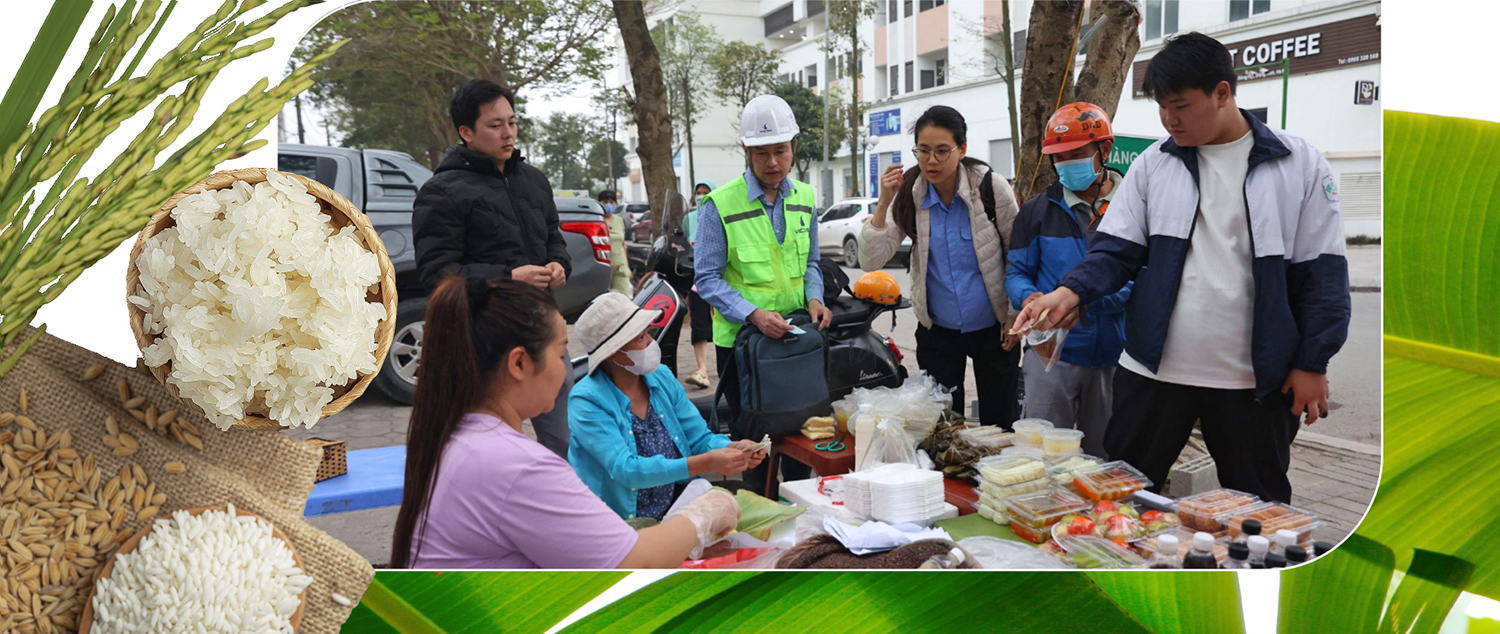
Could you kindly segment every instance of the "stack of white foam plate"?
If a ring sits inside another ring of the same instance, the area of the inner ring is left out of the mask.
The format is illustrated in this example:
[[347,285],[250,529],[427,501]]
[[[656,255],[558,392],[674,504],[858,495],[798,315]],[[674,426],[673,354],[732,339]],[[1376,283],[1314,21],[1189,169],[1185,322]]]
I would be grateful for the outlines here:
[[883,465],[873,469],[846,474],[843,479],[844,491],[844,505],[847,511],[862,521],[870,519],[873,515],[872,494],[872,483],[892,474],[920,471],[913,465],[901,463]]
[[924,521],[943,512],[944,497],[943,474],[935,471],[911,470],[896,473],[884,474],[870,483],[871,515],[874,519],[889,523],[899,523]]

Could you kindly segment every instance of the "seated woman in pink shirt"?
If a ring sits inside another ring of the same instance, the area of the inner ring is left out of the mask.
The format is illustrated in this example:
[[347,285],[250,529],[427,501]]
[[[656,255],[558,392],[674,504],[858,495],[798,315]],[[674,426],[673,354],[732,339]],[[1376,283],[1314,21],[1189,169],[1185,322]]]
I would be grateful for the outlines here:
[[450,277],[429,296],[421,374],[416,390],[408,439],[405,486],[393,542],[391,568],[572,569],[673,568],[738,523],[739,510],[733,496],[714,490],[652,528],[635,531],[589,489],[565,460],[520,432],[522,422],[551,409],[569,368],[562,362],[567,350],[567,328],[550,294],[518,282]]

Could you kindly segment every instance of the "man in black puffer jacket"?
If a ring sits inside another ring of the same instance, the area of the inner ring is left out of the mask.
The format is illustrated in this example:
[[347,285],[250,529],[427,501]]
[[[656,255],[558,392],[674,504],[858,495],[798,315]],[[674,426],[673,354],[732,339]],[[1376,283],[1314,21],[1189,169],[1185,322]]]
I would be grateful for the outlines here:
[[[418,271],[428,293],[449,274],[521,281],[545,290],[563,287],[572,268],[549,181],[543,173],[527,163],[515,148],[517,126],[513,94],[492,82],[474,79],[458,89],[450,101],[450,117],[463,142],[447,152],[433,176],[423,185],[415,200],[412,220]],[[532,420],[540,443],[565,458],[569,439],[566,404],[572,383],[565,382],[553,411]]]

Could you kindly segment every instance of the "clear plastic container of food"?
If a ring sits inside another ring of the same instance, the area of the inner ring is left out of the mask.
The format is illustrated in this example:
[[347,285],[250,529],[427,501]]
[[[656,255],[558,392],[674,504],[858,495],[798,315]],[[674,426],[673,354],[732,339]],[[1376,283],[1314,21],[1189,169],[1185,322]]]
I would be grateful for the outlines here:
[[1262,503],[1238,509],[1217,517],[1218,521],[1226,526],[1231,537],[1239,536],[1241,523],[1247,519],[1256,519],[1262,524],[1262,535],[1273,535],[1280,530],[1291,530],[1297,533],[1297,543],[1310,541],[1313,531],[1324,525],[1323,521],[1307,511],[1280,502],[1262,502]]
[[1050,487],[1053,483],[1047,478],[1041,478],[1006,486],[1000,486],[982,478],[979,482],[979,487],[982,497],[986,496],[994,502],[993,506],[1000,509],[1004,500],[1017,495],[1022,495],[1039,491]]
[[1082,569],[1126,569],[1143,567],[1147,561],[1127,548],[1103,538],[1091,535],[1066,536],[1058,540],[1062,547],[1068,552],[1075,567]]
[[1005,448],[1000,451],[999,455],[1003,457],[1026,457],[1041,460],[1045,460],[1045,453],[1040,446],[1035,447],[1023,445],[1013,445],[1013,446]]
[[978,465],[978,469],[982,478],[997,486],[1009,486],[1034,480],[1044,479],[1046,475],[1045,465],[1040,459],[1021,456],[1005,457]]
[[1125,498],[1152,485],[1151,481],[1137,469],[1122,461],[1115,461],[1102,464],[1090,469],[1082,469],[1075,472],[1074,483],[1079,492],[1093,500],[1117,500]]
[[1226,528],[1218,518],[1223,515],[1261,503],[1260,498],[1252,494],[1230,489],[1216,489],[1178,500],[1178,515],[1185,527],[1196,530],[1210,532],[1219,532]]
[[1047,528],[1056,523],[1065,515],[1080,513],[1090,507],[1089,503],[1075,493],[1061,488],[1053,487],[1042,491],[1024,495],[1014,496],[1005,500],[1005,508],[1013,523],[1019,523],[1037,529]]
[[1026,446],[1041,447],[1043,443],[1042,432],[1053,428],[1053,423],[1040,419],[1023,419],[1015,422],[1012,426],[1016,435],[1013,444]]
[[1052,539],[1052,533],[1050,527],[1034,528],[1018,522],[1013,517],[1009,524],[1013,533],[1022,538],[1033,543],[1042,544]]
[[1010,521],[1003,511],[997,510],[982,503],[976,506],[976,510],[980,516],[998,524],[1005,524]]
[[981,426],[961,429],[954,432],[954,439],[974,448],[992,454],[1012,445],[1014,434],[996,426]]
[[[1163,535],[1172,535],[1178,538],[1178,556],[1185,556],[1192,548],[1193,535],[1198,531],[1183,528],[1177,528],[1156,534],[1134,542],[1130,545],[1141,557],[1149,559],[1157,550],[1157,538]],[[1221,564],[1228,559],[1229,538],[1225,535],[1215,536],[1213,551],[1215,557]]]
[[1063,428],[1065,429],[1046,429],[1041,433],[1044,451],[1054,454],[1082,453],[1081,442],[1085,434],[1081,430]]

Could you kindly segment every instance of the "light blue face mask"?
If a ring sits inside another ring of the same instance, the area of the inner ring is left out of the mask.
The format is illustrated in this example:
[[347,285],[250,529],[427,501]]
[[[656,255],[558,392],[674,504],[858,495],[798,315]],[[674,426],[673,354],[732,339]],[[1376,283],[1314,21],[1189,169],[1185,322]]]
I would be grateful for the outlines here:
[[607,215],[613,215],[617,208],[617,204],[602,204],[604,211]]
[[1095,156],[1073,160],[1055,162],[1055,168],[1058,174],[1060,182],[1070,191],[1080,191],[1088,189],[1097,181],[1099,174],[1094,168]]

